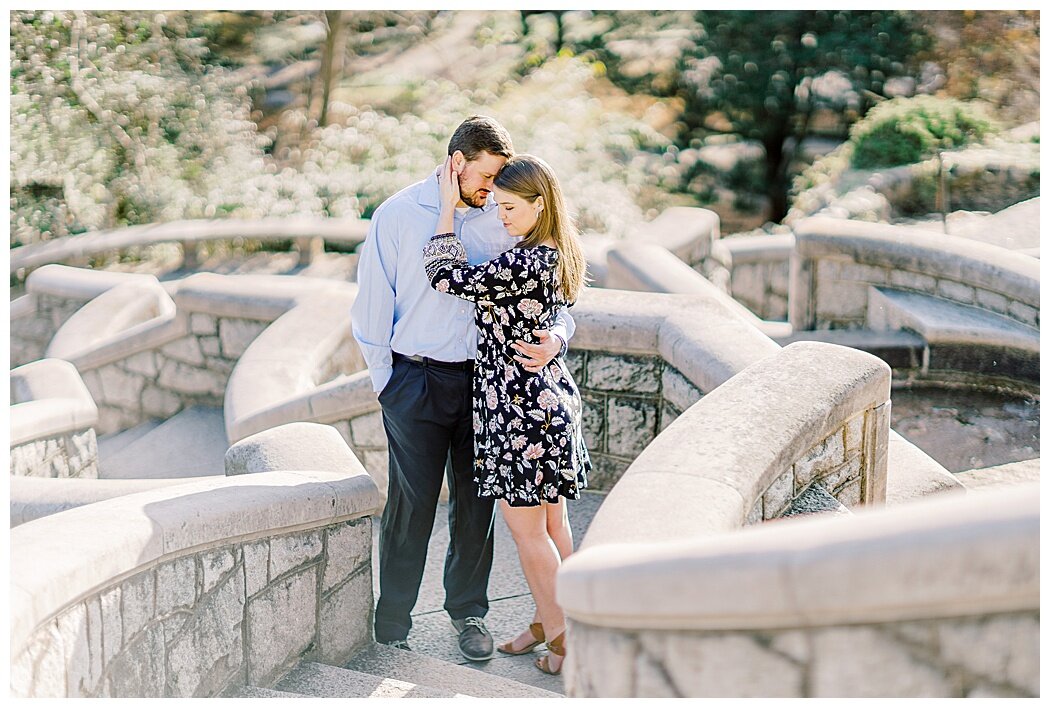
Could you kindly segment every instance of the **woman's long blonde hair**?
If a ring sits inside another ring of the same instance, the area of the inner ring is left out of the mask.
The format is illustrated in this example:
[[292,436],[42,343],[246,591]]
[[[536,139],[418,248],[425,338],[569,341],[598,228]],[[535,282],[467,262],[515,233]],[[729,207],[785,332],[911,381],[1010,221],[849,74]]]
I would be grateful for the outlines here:
[[526,154],[519,154],[509,159],[494,180],[495,187],[534,203],[539,197],[543,197],[543,209],[539,213],[536,223],[519,243],[519,247],[530,248],[538,245],[549,239],[553,241],[559,253],[558,272],[563,294],[568,303],[574,303],[586,281],[586,262],[575,225],[567,211],[559,181],[550,166],[540,158]]

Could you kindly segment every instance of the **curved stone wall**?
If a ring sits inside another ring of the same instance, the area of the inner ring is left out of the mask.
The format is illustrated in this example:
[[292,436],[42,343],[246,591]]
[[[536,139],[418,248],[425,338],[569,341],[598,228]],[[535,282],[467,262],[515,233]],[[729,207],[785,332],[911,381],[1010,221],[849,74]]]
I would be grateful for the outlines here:
[[[269,431],[251,443],[255,474],[216,478],[110,499],[18,526],[11,534],[12,693],[16,696],[183,697],[216,695],[244,684],[268,685],[304,657],[339,665],[370,639],[372,606],[371,519],[381,500],[375,485],[361,466],[347,467],[344,443],[334,431],[325,427],[306,449],[298,444],[304,429],[290,426]],[[273,471],[267,461],[290,450],[305,471]],[[341,460],[338,471],[325,471],[329,459]]]

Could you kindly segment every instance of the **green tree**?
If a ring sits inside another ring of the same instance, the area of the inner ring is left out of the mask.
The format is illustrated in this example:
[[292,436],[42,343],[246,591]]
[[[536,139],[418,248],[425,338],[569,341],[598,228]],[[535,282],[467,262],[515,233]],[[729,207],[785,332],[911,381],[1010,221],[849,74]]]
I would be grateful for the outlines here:
[[[848,112],[847,119],[857,119],[883,94],[886,80],[909,73],[911,59],[929,44],[926,33],[912,13],[901,11],[780,10],[776,11],[700,11],[694,16],[698,25],[691,48],[681,55],[676,93],[683,99],[686,139],[715,132],[733,133],[761,143],[765,150],[765,182],[770,205],[769,221],[779,221],[786,214],[791,154],[784,150],[790,137],[797,148],[809,131],[813,110],[825,106]],[[846,79],[848,90],[822,97],[815,82],[831,74]],[[841,103],[844,95],[852,98],[852,105]]]

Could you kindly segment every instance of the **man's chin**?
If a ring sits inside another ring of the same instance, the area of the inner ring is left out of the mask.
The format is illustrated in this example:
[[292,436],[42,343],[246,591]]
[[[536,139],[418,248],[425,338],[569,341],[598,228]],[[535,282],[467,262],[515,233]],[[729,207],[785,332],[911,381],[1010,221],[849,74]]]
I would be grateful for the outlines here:
[[485,206],[487,202],[487,194],[484,198],[477,195],[469,197],[461,197],[464,203],[473,208],[481,208]]

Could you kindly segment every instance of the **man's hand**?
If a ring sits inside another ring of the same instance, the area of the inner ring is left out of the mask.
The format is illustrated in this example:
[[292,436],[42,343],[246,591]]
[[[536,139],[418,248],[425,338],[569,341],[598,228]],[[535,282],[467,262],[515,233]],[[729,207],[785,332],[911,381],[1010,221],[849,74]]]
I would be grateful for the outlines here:
[[519,354],[513,357],[527,371],[531,373],[537,373],[561,352],[562,343],[559,338],[551,335],[548,330],[533,330],[533,334],[538,338],[539,344],[532,344],[519,340],[515,341],[512,346]]

